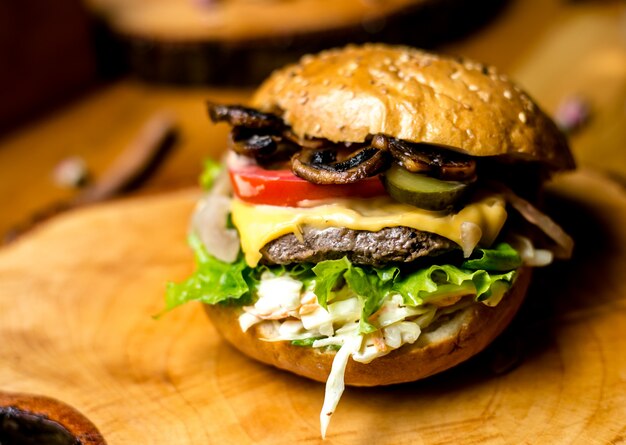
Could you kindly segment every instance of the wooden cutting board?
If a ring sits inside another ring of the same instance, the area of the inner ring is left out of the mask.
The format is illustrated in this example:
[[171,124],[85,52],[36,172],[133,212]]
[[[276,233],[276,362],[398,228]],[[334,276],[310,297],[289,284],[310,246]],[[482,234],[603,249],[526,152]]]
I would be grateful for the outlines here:
[[[318,417],[324,386],[256,363],[240,355],[221,341],[199,304],[188,304],[157,320],[151,317],[162,309],[165,282],[182,279],[193,269],[192,257],[184,242],[188,218],[198,191],[184,191],[161,196],[130,199],[64,214],[0,252],[0,390],[32,393],[57,398],[77,408],[96,425],[109,444],[285,444],[320,443]],[[562,179],[555,189],[560,199],[551,199],[553,210],[578,242],[574,260],[537,272],[531,294],[511,329],[483,354],[454,370],[420,382],[385,388],[347,390],[331,423],[327,444],[561,443],[576,444],[626,442],[626,195],[621,187],[591,172],[580,172]]]

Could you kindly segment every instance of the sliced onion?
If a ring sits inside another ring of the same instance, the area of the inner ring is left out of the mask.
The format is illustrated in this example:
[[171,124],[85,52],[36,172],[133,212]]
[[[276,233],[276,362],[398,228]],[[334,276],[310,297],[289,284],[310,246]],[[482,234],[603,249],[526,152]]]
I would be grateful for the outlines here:
[[482,237],[482,231],[480,227],[476,224],[471,222],[463,222],[461,225],[461,246],[463,250],[464,257],[466,258],[470,257],[470,256]]
[[231,188],[228,176],[224,170],[216,180],[212,190],[198,204],[191,222],[191,230],[196,233],[205,246],[209,254],[225,262],[234,262],[237,258],[240,244],[237,230],[227,228],[226,224],[231,203]]
[[517,234],[513,239],[511,243],[515,249],[519,252],[521,258],[524,264],[533,267],[539,267],[546,266],[552,263],[554,255],[551,251],[543,249],[536,249],[529,238]]
[[502,185],[497,185],[498,189],[503,192],[507,200],[512,206],[516,210],[529,222],[540,229],[557,244],[558,248],[553,251],[556,258],[563,259],[567,259],[571,257],[573,251],[574,243],[573,239],[555,222],[547,215],[532,205],[531,203],[515,194],[512,190]]

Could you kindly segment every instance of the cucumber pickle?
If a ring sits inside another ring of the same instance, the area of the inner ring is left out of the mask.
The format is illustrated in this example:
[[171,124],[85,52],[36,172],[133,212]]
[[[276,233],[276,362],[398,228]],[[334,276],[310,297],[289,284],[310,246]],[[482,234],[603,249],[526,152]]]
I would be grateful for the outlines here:
[[443,210],[452,207],[467,191],[471,183],[454,181],[447,181],[427,176],[423,174],[416,173],[412,173],[397,165],[392,165],[382,176],[383,183],[387,191],[391,197],[400,202],[412,205],[421,208],[429,210]]

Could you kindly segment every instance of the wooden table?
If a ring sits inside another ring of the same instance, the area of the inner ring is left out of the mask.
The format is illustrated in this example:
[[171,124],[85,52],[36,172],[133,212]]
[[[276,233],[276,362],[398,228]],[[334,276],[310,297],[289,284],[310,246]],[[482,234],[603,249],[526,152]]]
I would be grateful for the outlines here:
[[[0,390],[44,393],[75,405],[94,422],[110,443],[191,443],[318,442],[315,416],[321,399],[321,386],[250,363],[215,338],[215,333],[197,306],[184,307],[158,323],[149,318],[160,306],[160,291],[165,280],[182,278],[193,267],[183,241],[187,215],[196,194],[188,188],[196,183],[202,159],[223,154],[227,127],[208,124],[203,103],[206,98],[227,102],[244,102],[250,91],[159,87],[123,80],[97,90],[48,117],[23,128],[0,142],[0,234],[47,205],[70,197],[76,192],[55,187],[50,176],[55,163],[70,155],[81,155],[96,178],[131,141],[144,122],[158,110],[171,110],[177,117],[182,135],[174,153],[140,189],[135,200],[115,202],[58,218],[14,245],[0,251],[0,314],[2,338],[0,345]],[[457,372],[435,381],[452,389],[449,393],[423,383],[390,390],[399,398],[407,390],[418,398],[396,405],[385,390],[355,391],[340,406],[330,443],[356,443],[370,438],[377,443],[622,443],[626,434],[624,298],[626,289],[619,279],[626,263],[624,183],[626,179],[626,6],[619,2],[561,2],[554,0],[514,0],[498,19],[464,41],[443,48],[496,65],[519,81],[548,112],[554,112],[562,99],[576,93],[589,100],[592,112],[590,123],[570,138],[576,158],[585,171],[560,185],[560,193],[593,215],[567,225],[581,238],[586,256],[570,266],[576,278],[566,288],[577,294],[572,301],[562,296],[550,308],[561,311],[546,347],[533,347],[531,361],[509,375],[487,379],[480,375],[483,365],[469,365],[467,379]],[[606,257],[586,234],[608,233],[611,238]],[[294,412],[283,419],[265,396],[274,394]],[[417,420],[405,410],[420,410],[416,400],[433,408]],[[223,424],[212,433],[206,425],[221,412]],[[125,236],[118,238],[121,217],[131,222]],[[150,235],[159,242],[144,250],[142,237]],[[284,421],[296,422],[278,433],[273,426]],[[519,394],[517,388],[536,388],[535,396]],[[381,407],[402,422],[400,430],[394,419],[379,413]],[[450,403],[466,408],[463,415],[449,409]],[[559,277],[567,279],[571,269],[558,268]],[[76,304],[93,325],[77,317]],[[536,375],[545,375],[546,387],[535,382]],[[112,236],[110,253],[101,237]],[[191,418],[180,418],[179,413],[193,408]],[[58,360],[64,361],[63,370],[50,368]],[[54,313],[58,329],[45,318]],[[121,257],[128,260],[126,269],[118,267]],[[114,403],[128,414],[109,408]],[[76,229],[88,224],[92,232]],[[470,416],[472,402],[479,410]],[[88,255],[90,248],[104,249]],[[586,374],[576,375],[578,365]],[[186,337],[181,344],[172,338]],[[350,419],[352,409],[360,414]]]

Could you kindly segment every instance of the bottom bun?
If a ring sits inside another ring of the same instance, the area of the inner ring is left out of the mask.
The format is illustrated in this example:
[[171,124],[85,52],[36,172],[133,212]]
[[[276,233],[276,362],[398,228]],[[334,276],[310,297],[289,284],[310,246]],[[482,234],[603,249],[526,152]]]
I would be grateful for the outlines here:
[[[349,360],[345,373],[345,384],[355,386],[372,386],[393,384],[418,380],[445,370],[459,364],[481,351],[499,335],[511,321],[522,303],[530,281],[531,271],[527,268],[522,268],[510,290],[496,307],[489,307],[480,303],[473,304],[452,314],[450,318],[433,329],[425,329],[414,344],[406,345],[366,364]],[[215,327],[228,342],[243,353],[257,360],[317,381],[326,382],[336,352],[307,347],[295,346],[286,341],[272,342],[260,340],[260,325],[254,326],[244,333],[239,326],[238,318],[242,311],[241,307],[222,305],[204,306]]]

